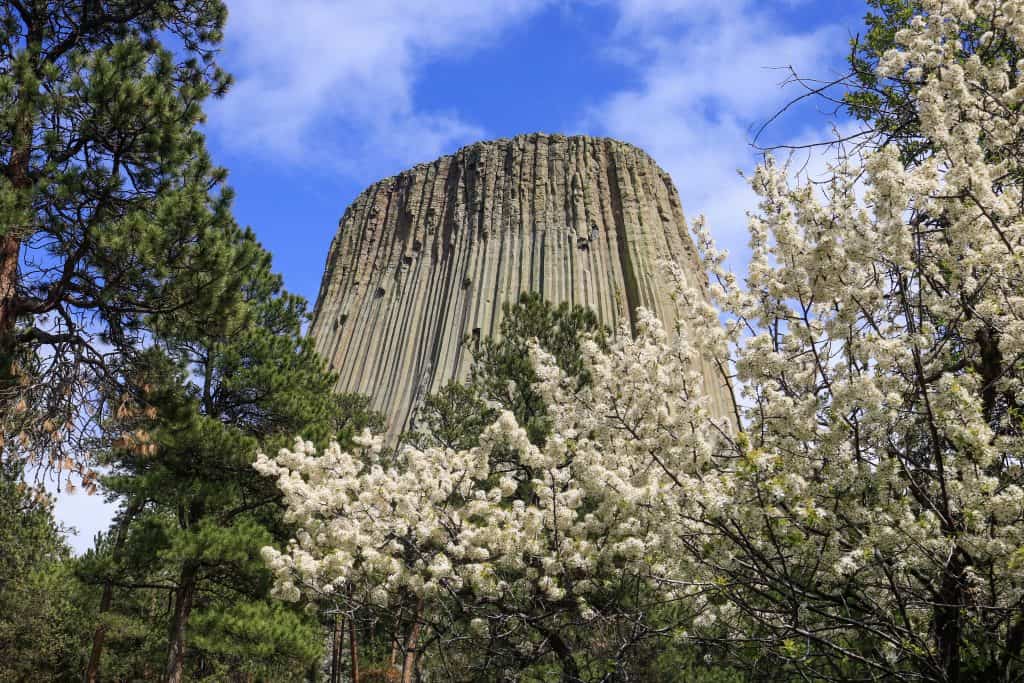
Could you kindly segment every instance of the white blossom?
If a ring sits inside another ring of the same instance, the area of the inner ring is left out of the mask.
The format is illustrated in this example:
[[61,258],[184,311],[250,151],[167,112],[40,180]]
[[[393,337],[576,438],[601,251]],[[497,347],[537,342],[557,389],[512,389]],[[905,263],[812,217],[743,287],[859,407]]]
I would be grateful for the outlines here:
[[[380,605],[407,591],[435,605],[454,597],[521,614],[531,605],[571,609],[587,622],[598,615],[595,598],[613,577],[636,576],[668,600],[683,596],[691,620],[684,632],[747,642],[754,634],[793,662],[795,641],[880,669],[946,675],[941,625],[953,624],[978,652],[997,652],[1021,618],[1024,595],[1024,442],[1024,192],[1021,64],[980,57],[961,42],[961,27],[982,18],[993,25],[979,43],[1024,45],[1024,4],[1007,0],[923,0],[923,9],[880,62],[880,74],[919,83],[912,102],[929,152],[911,164],[889,143],[837,163],[826,187],[792,183],[786,168],[768,159],[750,178],[761,203],[750,219],[751,261],[742,282],[728,269],[700,219],[693,226],[714,307],[674,269],[680,326],[670,330],[644,309],[637,312],[635,338],[623,328],[605,351],[591,341],[581,346],[591,384],[580,389],[541,348],[531,355],[556,431],[543,447],[534,446],[511,413],[503,413],[471,451],[405,449],[394,464],[379,463],[380,440],[365,434],[352,454],[333,445],[320,454],[302,440],[273,458],[260,455],[255,468],[278,481],[290,521],[302,530],[283,552],[265,548],[263,557],[276,579],[275,595],[292,600],[345,588]],[[703,358],[728,373],[739,419],[710,412]],[[872,644],[872,650],[850,650],[854,632]],[[483,636],[488,624],[477,618],[470,629]]]

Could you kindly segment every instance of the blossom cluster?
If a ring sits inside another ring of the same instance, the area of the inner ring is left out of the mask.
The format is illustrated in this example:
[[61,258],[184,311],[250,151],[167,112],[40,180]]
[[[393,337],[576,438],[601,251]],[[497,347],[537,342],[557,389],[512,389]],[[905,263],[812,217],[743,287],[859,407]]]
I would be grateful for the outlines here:
[[[505,412],[471,451],[404,449],[390,465],[380,461],[380,444],[367,435],[355,454],[332,447],[318,455],[307,442],[256,463],[262,473],[277,477],[291,520],[301,531],[285,551],[265,550],[282,598],[350,591],[382,605],[404,590],[435,604],[454,599],[515,609],[570,609],[585,619],[594,615],[593,598],[624,573],[640,578],[663,598],[685,601],[683,636],[711,641],[759,642],[793,664],[821,672],[815,651],[878,672],[910,671],[948,681],[967,650],[991,662],[1013,662],[1022,655],[1024,584],[1024,191],[1023,63],[1007,45],[1024,47],[1024,4],[1008,0],[922,0],[922,12],[896,34],[896,46],[880,61],[880,75],[912,84],[922,152],[913,159],[886,141],[835,164],[827,187],[793,182],[785,167],[768,160],[750,180],[761,201],[750,220],[752,258],[742,283],[732,274],[699,220],[694,227],[703,264],[711,275],[711,303],[676,277],[681,326],[671,331],[641,309],[634,337],[624,329],[606,350],[589,341],[582,346],[590,383],[581,389],[539,348],[532,357],[555,430],[543,446],[532,445],[512,415]],[[735,392],[734,414],[711,410],[700,361],[713,361]],[[976,42],[965,43],[963,26],[987,26]]]
[[1024,42],[1024,4],[997,0],[927,0],[879,64],[880,75],[910,86],[918,126],[915,156],[886,140],[834,165],[827,188],[792,183],[786,169],[768,160],[751,179],[762,202],[750,222],[752,257],[745,283],[739,286],[703,229],[697,237],[713,281],[712,294],[729,320],[725,330],[730,352],[717,357],[732,368],[744,415],[743,453],[754,467],[736,469],[731,523],[745,532],[740,539],[721,523],[708,528],[720,552],[732,558],[717,570],[746,585],[774,592],[797,608],[783,611],[774,601],[745,603],[742,617],[777,634],[883,670],[915,668],[945,680],[956,676],[962,652],[972,651],[991,663],[1021,657],[1018,633],[1024,626],[1018,607],[1024,595],[1024,500],[1021,435],[1024,368],[1024,196],[1021,188],[1023,63],[1012,57]]
[[[533,350],[542,392],[551,405],[559,428],[541,448],[531,443],[511,413],[505,412],[485,431],[479,447],[464,451],[404,448],[392,463],[383,462],[380,438],[365,433],[352,453],[333,444],[319,454],[311,443],[299,440],[273,458],[260,454],[254,467],[264,475],[275,477],[287,507],[286,519],[300,530],[284,552],[266,547],[263,556],[276,575],[275,595],[286,600],[344,594],[346,598],[382,606],[408,593],[434,602],[464,595],[476,600],[569,605],[579,615],[589,616],[588,595],[601,590],[601,578],[624,572],[651,577],[668,575],[673,544],[666,542],[665,516],[684,472],[699,472],[710,457],[712,440],[705,433],[712,422],[702,407],[701,377],[693,368],[696,358],[683,337],[670,344],[660,322],[644,313],[637,339],[623,333],[606,354],[591,342],[585,345],[593,380],[582,392],[541,349]],[[676,396],[650,392],[652,382]]]

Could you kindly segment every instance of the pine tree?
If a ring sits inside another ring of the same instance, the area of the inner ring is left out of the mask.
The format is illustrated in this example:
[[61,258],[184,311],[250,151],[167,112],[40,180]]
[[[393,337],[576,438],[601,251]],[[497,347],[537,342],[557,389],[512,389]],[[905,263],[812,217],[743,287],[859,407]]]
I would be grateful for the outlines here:
[[21,463],[0,464],[0,559],[0,681],[57,680],[74,680],[80,671],[86,613],[85,594],[73,575],[70,551],[63,537],[63,530],[53,517],[52,500],[42,491],[25,483]]
[[569,376],[577,377],[581,386],[588,381],[586,370],[582,365],[580,343],[584,335],[591,335],[602,345],[608,331],[600,325],[594,312],[584,307],[565,303],[554,305],[537,293],[523,292],[517,302],[504,302],[499,334],[493,338],[463,340],[473,357],[469,381],[465,383],[452,382],[427,398],[417,415],[418,431],[404,436],[421,446],[438,445],[459,449],[475,446],[480,435],[497,417],[496,407],[511,411],[528,431],[531,441],[541,444],[550,432],[551,426],[544,401],[534,388],[537,377],[530,360],[529,345],[535,343],[556,358],[559,365]]
[[221,185],[226,173],[212,164],[197,126],[204,119],[202,105],[207,96],[224,94],[230,81],[215,60],[227,11],[221,0],[13,0],[0,4],[0,420],[8,453],[33,455],[59,467],[85,468],[97,420],[124,406],[126,373],[156,319],[185,307],[218,309],[237,300],[241,274],[253,264],[252,238],[230,221],[231,192]]
[[333,378],[302,333],[306,301],[281,290],[280,278],[271,273],[268,257],[241,287],[243,302],[226,316],[170,319],[155,327],[158,344],[146,354],[134,382],[149,389],[147,401],[152,410],[120,424],[120,432],[108,459],[115,473],[104,479],[104,486],[124,501],[124,516],[113,536],[122,535],[121,548],[103,558],[97,554],[93,577],[121,589],[164,590],[173,595],[163,679],[178,682],[187,674],[190,624],[196,623],[195,641],[201,652],[191,665],[205,669],[230,662],[253,671],[273,660],[283,663],[272,676],[279,679],[306,668],[319,652],[318,623],[301,613],[268,607],[269,577],[258,553],[261,547],[289,536],[275,504],[279,494],[250,467],[258,449],[273,450],[289,442],[297,433],[320,442],[376,417],[365,410],[365,401],[332,395]]

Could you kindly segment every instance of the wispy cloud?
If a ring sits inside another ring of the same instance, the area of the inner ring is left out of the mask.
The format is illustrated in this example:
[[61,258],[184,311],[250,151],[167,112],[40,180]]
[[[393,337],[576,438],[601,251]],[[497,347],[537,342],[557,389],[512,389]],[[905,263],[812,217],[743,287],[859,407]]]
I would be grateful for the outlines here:
[[[781,0],[772,4],[746,0],[488,0],[425,3],[419,0],[293,0],[285,6],[273,0],[228,0],[231,12],[225,58],[238,81],[229,96],[211,107],[211,127],[219,141],[252,156],[343,173],[365,180],[453,150],[455,146],[488,136],[486,121],[466,120],[457,97],[445,109],[424,109],[416,100],[417,88],[443,86],[429,82],[429,64],[446,59],[471,59],[474,51],[500,41],[502,31],[536,16],[545,5],[554,3],[609,6],[618,19],[601,58],[617,60],[634,71],[636,85],[607,95],[600,104],[580,114],[581,130],[625,139],[646,149],[674,176],[689,214],[706,213],[715,234],[732,246],[745,244],[745,209],[754,205],[754,197],[736,171],[750,170],[759,158],[749,144],[755,127],[800,91],[780,87],[790,64],[802,73],[829,77],[845,55],[847,29],[837,23],[799,28],[779,13],[808,0]],[[788,130],[771,142],[829,137],[829,124],[823,116],[811,129]]]
[[[760,157],[750,144],[757,126],[800,91],[781,87],[791,65],[801,73],[828,78],[846,50],[846,30],[838,25],[826,25],[800,30],[787,26],[759,3],[747,0],[721,0],[712,4],[701,0],[618,0],[620,19],[609,55],[630,65],[637,72],[638,86],[613,94],[586,114],[587,128],[629,141],[645,149],[674,177],[688,215],[706,214],[713,234],[734,253],[745,251],[745,211],[755,206],[755,198],[738,171],[750,171]],[[810,131],[806,127],[772,139],[773,143],[829,138],[829,122],[821,116]]]
[[227,97],[211,106],[211,127],[225,142],[289,161],[355,168],[371,159],[378,164],[424,161],[455,143],[481,136],[481,128],[461,119],[457,111],[420,111],[414,101],[414,85],[425,63],[443,56],[465,56],[492,40],[504,28],[533,14],[545,0],[475,0],[471,2],[423,2],[419,0],[292,0],[286,4],[271,0],[229,0],[230,15],[225,59],[238,80]]

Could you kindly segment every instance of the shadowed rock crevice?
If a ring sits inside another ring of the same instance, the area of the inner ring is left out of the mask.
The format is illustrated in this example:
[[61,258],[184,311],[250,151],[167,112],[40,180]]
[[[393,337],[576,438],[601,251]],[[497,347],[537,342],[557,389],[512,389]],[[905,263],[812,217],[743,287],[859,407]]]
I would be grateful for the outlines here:
[[[536,291],[552,302],[566,301],[594,308],[603,323],[616,329],[623,320],[634,326],[633,309],[644,305],[669,324],[678,317],[659,261],[672,258],[688,269],[692,283],[703,283],[674,184],[644,151],[613,139],[534,134],[476,144],[379,182],[364,191],[345,212],[329,252],[310,331],[317,348],[339,374],[339,390],[367,393],[388,418],[390,439],[409,426],[417,403],[449,381],[466,378],[471,358],[462,339],[495,335],[501,322],[501,303],[516,299],[521,291]],[[711,366],[704,368],[716,415],[730,414],[727,396]]]

